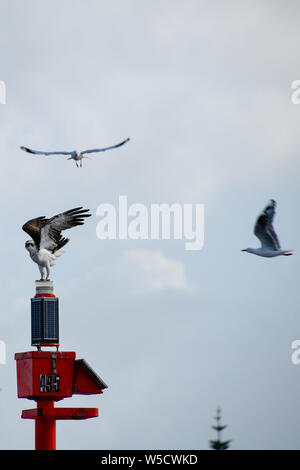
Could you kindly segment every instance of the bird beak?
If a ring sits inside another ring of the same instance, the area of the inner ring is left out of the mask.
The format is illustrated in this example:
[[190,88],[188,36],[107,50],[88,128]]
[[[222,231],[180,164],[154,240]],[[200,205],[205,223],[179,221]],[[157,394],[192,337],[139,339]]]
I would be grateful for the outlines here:
[[240,250],[243,252],[244,252],[248,251],[245,249]]

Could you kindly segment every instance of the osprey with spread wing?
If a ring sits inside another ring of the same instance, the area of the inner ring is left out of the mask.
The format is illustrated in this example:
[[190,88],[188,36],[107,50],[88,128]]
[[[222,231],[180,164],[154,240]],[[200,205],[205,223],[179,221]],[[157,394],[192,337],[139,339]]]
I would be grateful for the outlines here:
[[61,233],[64,230],[69,229],[78,225],[84,225],[84,217],[89,217],[92,215],[88,213],[89,209],[82,209],[82,207],[78,207],[59,214],[49,219],[43,216],[30,220],[23,225],[22,229],[31,236],[32,240],[26,241],[25,246],[29,253],[32,260],[37,263],[41,274],[41,280],[44,280],[44,270],[46,269],[47,276],[45,280],[49,280],[50,268],[56,264],[56,258],[63,254],[61,248],[69,242],[69,238],[64,238]]

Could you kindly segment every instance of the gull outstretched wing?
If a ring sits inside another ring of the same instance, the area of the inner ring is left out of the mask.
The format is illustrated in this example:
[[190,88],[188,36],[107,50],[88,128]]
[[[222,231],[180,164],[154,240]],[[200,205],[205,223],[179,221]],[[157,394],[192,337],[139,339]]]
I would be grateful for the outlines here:
[[33,150],[27,147],[21,146],[20,148],[28,153],[39,155],[69,155],[73,152],[64,152],[60,151],[54,152],[46,152]]
[[262,247],[271,249],[272,250],[280,250],[280,245],[278,237],[273,227],[273,220],[275,215],[276,203],[272,198],[269,203],[265,208],[258,218],[255,225],[254,229],[254,233],[261,242]]
[[86,150],[81,152],[82,155],[88,153],[101,152],[112,149],[117,148],[123,145],[131,139],[129,138],[128,138],[123,141],[115,145],[103,148],[93,149]]

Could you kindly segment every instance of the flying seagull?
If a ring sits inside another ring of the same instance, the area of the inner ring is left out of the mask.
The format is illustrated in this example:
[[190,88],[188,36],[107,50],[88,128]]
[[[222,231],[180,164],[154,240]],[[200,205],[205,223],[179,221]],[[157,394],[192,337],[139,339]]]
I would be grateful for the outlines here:
[[115,145],[103,148],[95,149],[90,149],[83,151],[79,152],[81,151],[74,150],[70,152],[57,151],[55,152],[45,152],[33,150],[27,147],[21,146],[20,148],[25,151],[32,154],[39,155],[69,155],[71,156],[67,159],[72,161],[72,158],[75,162],[77,167],[82,167],[82,159],[85,158],[90,158],[86,156],[84,154],[99,152],[101,152],[112,149],[117,148],[123,145],[131,139],[129,138],[128,138],[123,141]]
[[82,207],[78,207],[56,215],[48,220],[45,216],[32,219],[26,222],[22,228],[25,232],[31,236],[32,240],[26,241],[25,248],[27,249],[32,260],[37,263],[41,274],[41,280],[44,280],[44,269],[46,269],[47,275],[46,280],[49,280],[50,268],[56,264],[56,258],[63,254],[61,248],[67,244],[70,239],[62,237],[61,232],[64,230],[69,229],[78,225],[84,225],[84,217],[89,217],[92,215],[87,213],[90,209],[82,209]]
[[275,232],[272,224],[275,213],[276,203],[272,198],[269,203],[258,217],[254,229],[254,233],[261,243],[261,248],[249,248],[241,250],[242,251],[254,254],[259,256],[266,257],[274,257],[282,255],[287,256],[292,255],[291,250],[285,250],[281,249],[279,241],[276,232]]

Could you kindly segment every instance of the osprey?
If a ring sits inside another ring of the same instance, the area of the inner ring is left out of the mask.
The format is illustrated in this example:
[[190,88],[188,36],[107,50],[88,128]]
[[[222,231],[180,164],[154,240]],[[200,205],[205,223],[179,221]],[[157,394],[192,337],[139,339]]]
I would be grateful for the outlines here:
[[287,256],[292,255],[291,250],[285,250],[281,249],[278,237],[272,225],[275,214],[276,204],[275,200],[271,199],[269,203],[258,217],[254,229],[254,233],[261,243],[261,248],[249,248],[241,250],[242,251],[254,254],[259,256],[266,257],[274,257],[282,255]]
[[61,233],[62,231],[79,225],[84,225],[84,217],[89,217],[92,215],[87,213],[90,209],[82,209],[82,207],[78,207],[56,215],[48,220],[45,216],[32,219],[27,222],[23,225],[22,229],[31,236],[32,240],[26,241],[25,246],[29,253],[32,260],[37,263],[41,274],[41,280],[44,280],[44,269],[46,269],[47,275],[46,280],[49,280],[50,268],[56,264],[56,258],[63,254],[61,248],[67,244],[70,239],[62,237]]
[[[112,149],[117,148],[123,145],[131,139],[129,138],[128,138],[123,141],[122,142],[115,145],[103,148],[95,149],[91,149],[83,151],[80,151],[74,150],[70,152],[57,151],[53,152],[45,152],[33,150],[27,147],[21,146],[20,148],[25,151],[32,154],[41,155],[69,155],[71,156],[67,159],[72,161],[72,158],[75,162],[77,167],[82,167],[82,159],[85,158],[90,158],[85,156],[84,155],[88,153],[101,152]],[[80,164],[77,163],[80,162]]]

